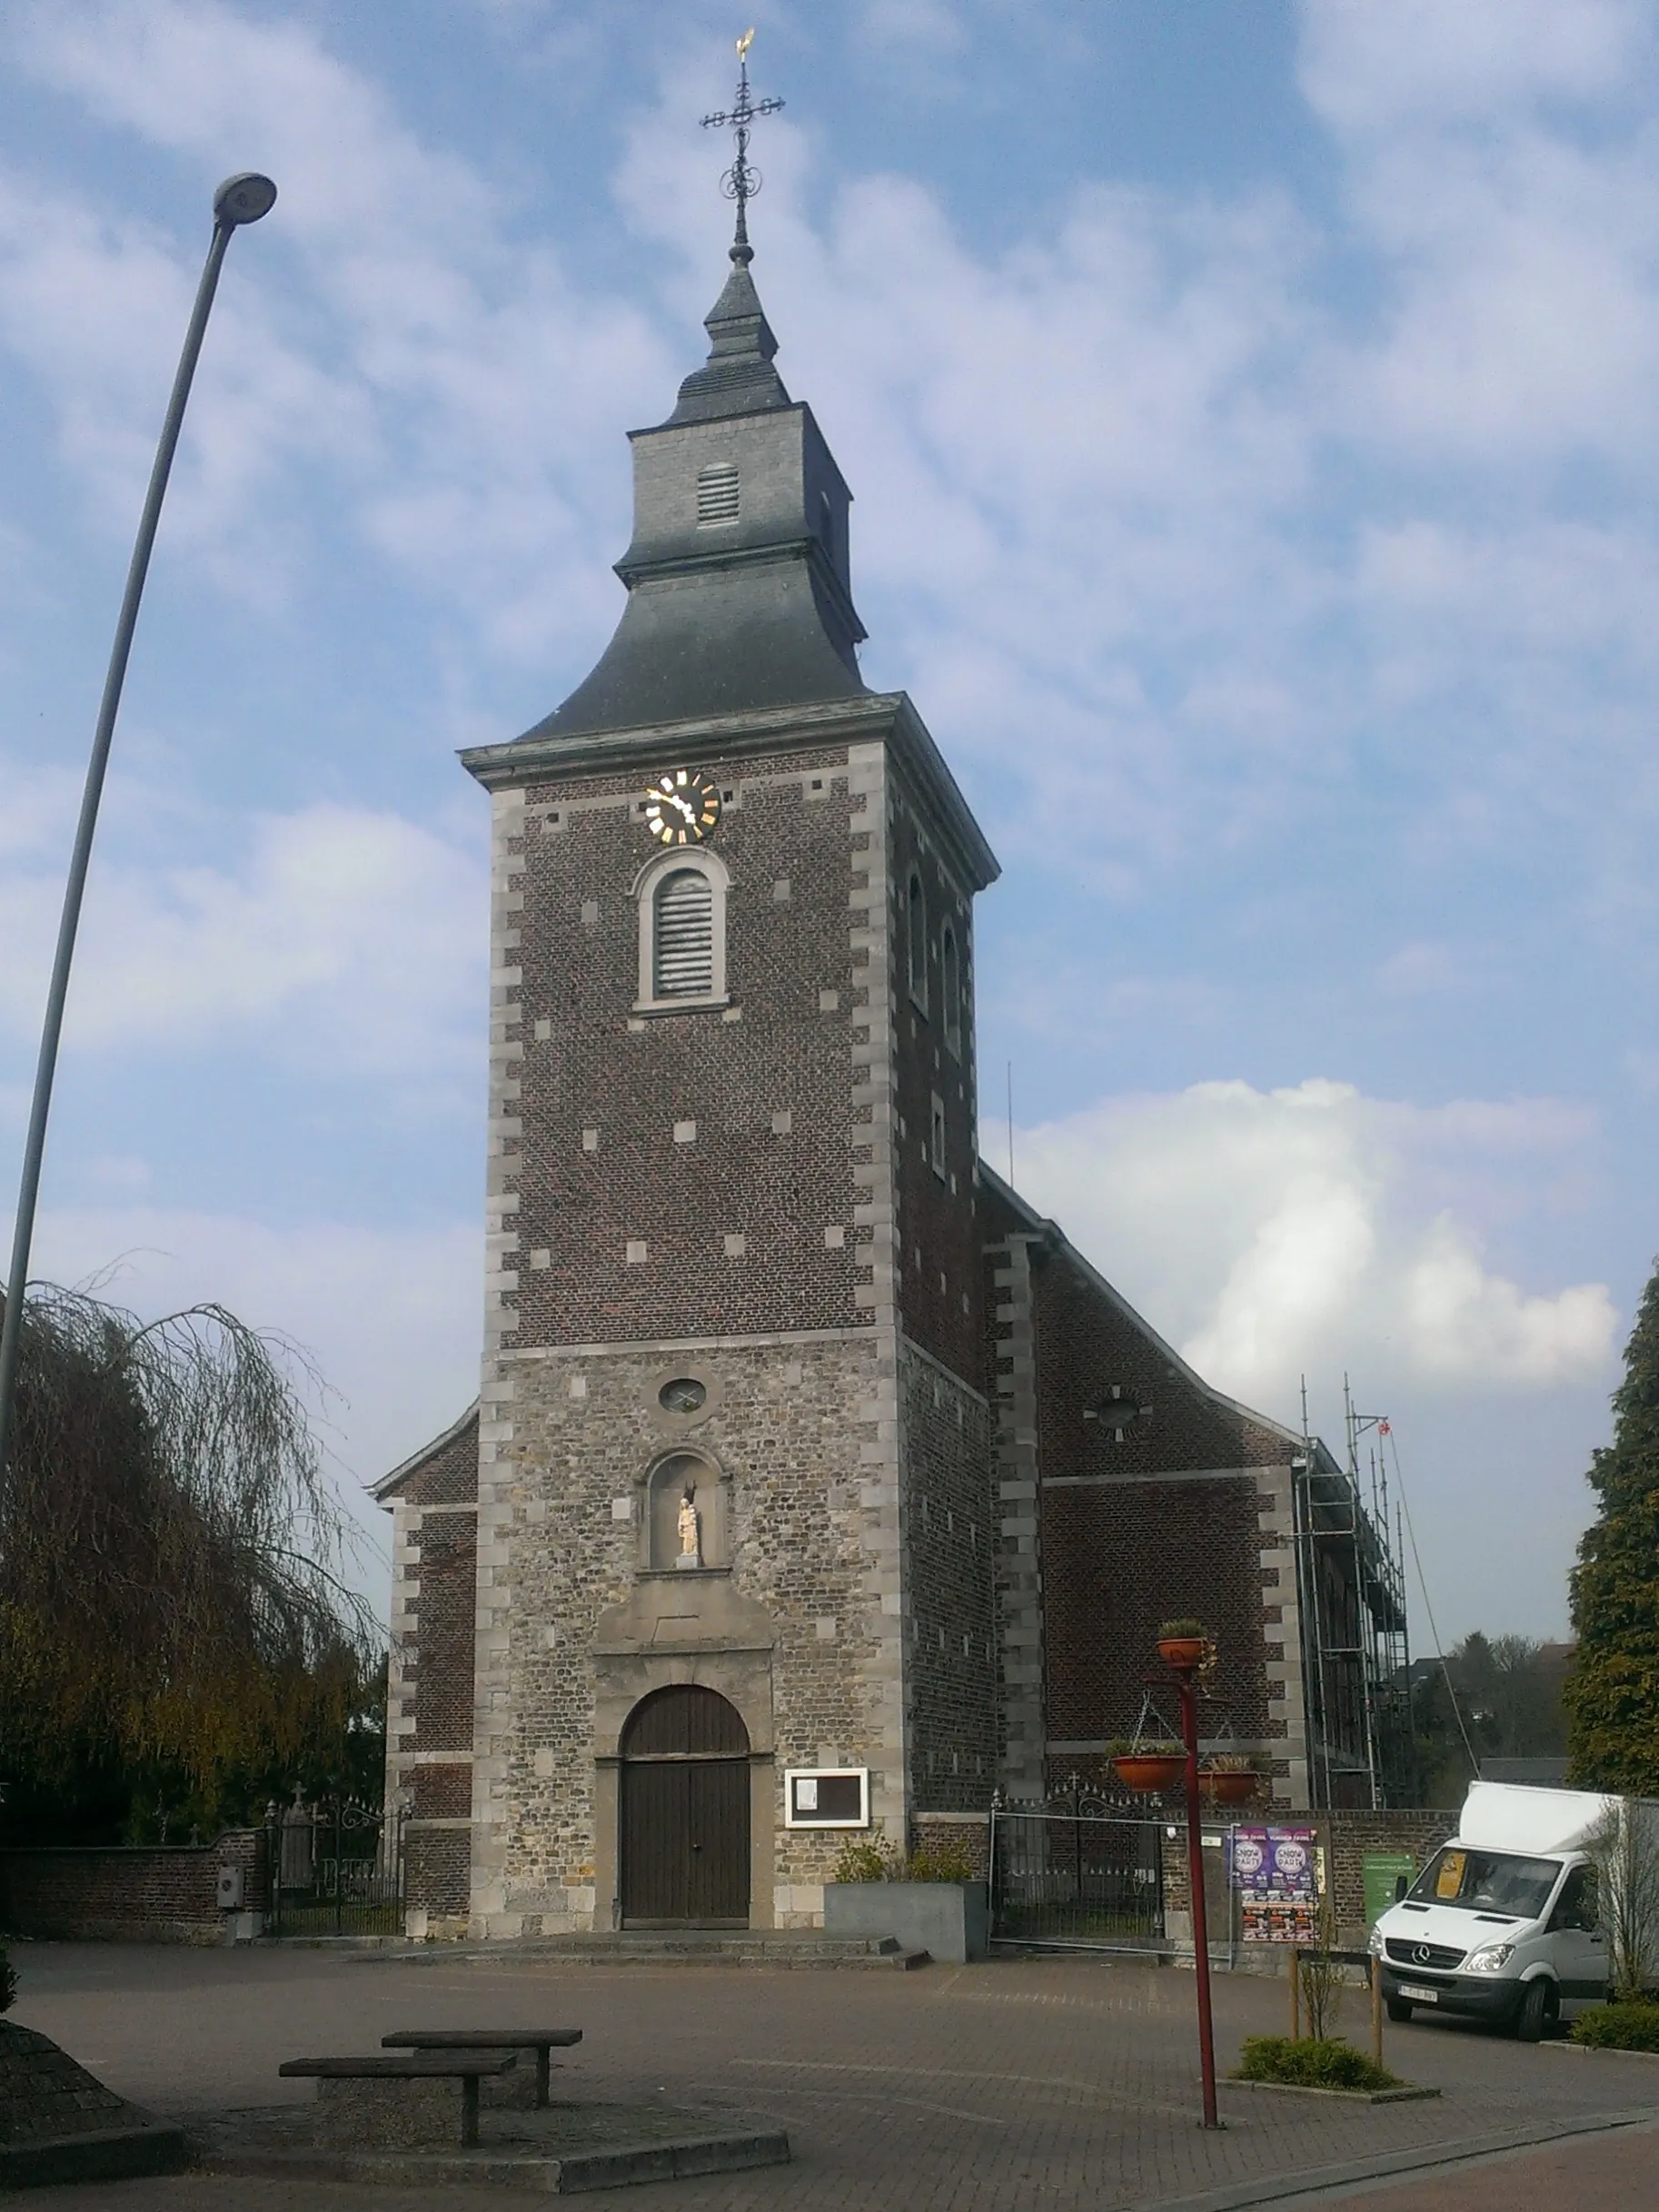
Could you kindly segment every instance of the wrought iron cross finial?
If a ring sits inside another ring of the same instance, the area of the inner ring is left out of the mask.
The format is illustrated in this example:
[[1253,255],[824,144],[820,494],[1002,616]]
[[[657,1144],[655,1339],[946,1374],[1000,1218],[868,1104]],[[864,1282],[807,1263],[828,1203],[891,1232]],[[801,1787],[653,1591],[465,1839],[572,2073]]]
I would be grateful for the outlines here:
[[732,109],[705,115],[701,120],[703,128],[732,129],[736,142],[736,159],[720,182],[726,196],[737,203],[736,231],[730,254],[733,261],[746,263],[753,257],[748,240],[746,214],[748,203],[760,188],[763,178],[747,157],[751,124],[758,118],[778,113],[785,104],[780,98],[771,97],[757,102],[751,101],[746,61],[755,35],[752,26],[736,43],[740,69],[737,96]]

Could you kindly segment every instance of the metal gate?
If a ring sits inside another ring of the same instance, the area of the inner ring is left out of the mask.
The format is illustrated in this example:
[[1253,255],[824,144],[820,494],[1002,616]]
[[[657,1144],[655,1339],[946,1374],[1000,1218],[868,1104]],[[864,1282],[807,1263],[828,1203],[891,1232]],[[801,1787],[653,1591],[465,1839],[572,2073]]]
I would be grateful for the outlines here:
[[296,1803],[271,1820],[267,1833],[269,1880],[268,1933],[283,1938],[402,1934],[404,1915],[403,1816],[400,1810],[389,1822],[379,1809],[348,1800],[310,1806]]
[[1075,1796],[1038,1811],[993,1807],[991,1824],[991,1933],[994,1940],[1073,1949],[1137,1948],[1163,1940],[1162,1824],[1156,1820],[1114,1814],[1103,1800]]

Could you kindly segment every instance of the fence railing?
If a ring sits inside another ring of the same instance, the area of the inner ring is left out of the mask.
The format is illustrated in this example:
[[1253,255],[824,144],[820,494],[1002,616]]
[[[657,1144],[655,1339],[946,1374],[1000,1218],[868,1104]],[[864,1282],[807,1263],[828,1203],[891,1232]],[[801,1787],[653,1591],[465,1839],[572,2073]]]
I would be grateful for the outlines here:
[[404,1916],[404,1838],[402,1814],[388,1822],[379,1810],[347,1801],[287,1809],[269,1823],[267,1928],[272,1936],[292,1938],[402,1934]]
[[1111,1949],[1161,1943],[1164,1934],[1161,1824],[1156,1820],[1116,1816],[1087,1800],[1040,1810],[992,1809],[989,1873],[992,1940],[1053,1948]]

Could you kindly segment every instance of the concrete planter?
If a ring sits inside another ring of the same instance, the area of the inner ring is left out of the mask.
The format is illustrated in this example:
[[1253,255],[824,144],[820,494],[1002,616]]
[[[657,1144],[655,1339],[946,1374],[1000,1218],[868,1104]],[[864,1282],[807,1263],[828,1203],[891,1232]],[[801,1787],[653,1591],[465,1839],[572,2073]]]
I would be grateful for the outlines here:
[[825,1933],[855,1936],[895,1937],[905,1949],[922,1949],[941,1963],[962,1963],[986,1956],[988,1939],[988,1885],[984,1882],[884,1881],[825,1884],[824,1891]]

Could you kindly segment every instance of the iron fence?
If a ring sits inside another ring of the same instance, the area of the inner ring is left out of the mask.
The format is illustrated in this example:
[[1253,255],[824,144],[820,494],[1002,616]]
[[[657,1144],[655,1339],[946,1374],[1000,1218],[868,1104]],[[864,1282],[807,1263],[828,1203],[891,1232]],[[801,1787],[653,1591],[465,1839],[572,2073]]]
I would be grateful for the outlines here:
[[388,1820],[380,1809],[348,1800],[308,1806],[296,1804],[275,1815],[269,1823],[267,1864],[270,1869],[267,1929],[273,1936],[291,1938],[402,1934],[404,1916],[404,1835],[402,1811]]
[[1162,1825],[1156,1820],[1114,1815],[1101,1800],[1078,1797],[1041,1810],[993,1808],[991,1821],[991,1932],[993,1940],[1073,1949],[1133,1948],[1163,1941]]

